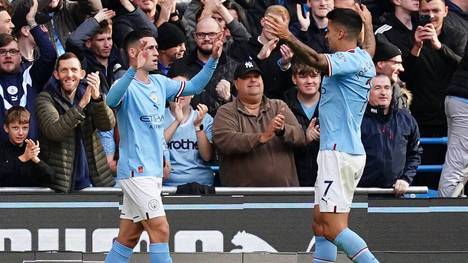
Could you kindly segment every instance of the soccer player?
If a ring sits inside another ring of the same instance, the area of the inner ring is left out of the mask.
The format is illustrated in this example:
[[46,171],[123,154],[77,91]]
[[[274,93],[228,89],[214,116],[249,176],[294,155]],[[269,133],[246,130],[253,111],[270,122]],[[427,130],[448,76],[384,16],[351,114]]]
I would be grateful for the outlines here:
[[151,262],[166,263],[172,262],[169,252],[168,240],[169,236],[169,227],[161,201],[161,194],[163,170],[163,150],[164,146],[163,129],[166,98],[184,96],[200,93],[212,76],[222,51],[222,43],[219,39],[213,46],[211,57],[200,72],[189,81],[182,81],[172,80],[162,75],[154,75],[148,73],[157,69],[158,58],[157,43],[151,32],[143,31],[132,31],[126,37],[124,45],[129,61],[130,67],[121,79],[116,82],[109,91],[106,102],[109,106],[117,111],[117,118],[120,134],[120,157],[117,169],[117,177],[123,193],[123,205],[121,213],[119,234],[104,262],[111,263],[128,262],[134,246],[138,243],[141,234],[144,230],[149,234],[150,244],[149,249]]
[[[317,159],[318,165],[318,174],[315,186],[314,231],[316,238],[316,249],[313,262],[335,262],[337,247],[343,250],[353,262],[378,262],[374,255],[369,251],[365,242],[361,237],[348,228],[348,217],[354,192],[364,169],[366,156],[360,137],[360,126],[367,103],[370,88],[369,81],[376,74],[371,55],[375,47],[375,41],[369,30],[372,30],[371,15],[365,7],[359,7],[359,13],[350,9],[335,9],[328,13],[329,24],[326,37],[333,54],[321,54],[297,40],[289,31],[286,24],[273,17],[267,18],[267,27],[269,31],[285,41],[293,50],[297,58],[306,64],[316,68],[325,73],[321,89],[321,97],[319,107],[320,133],[320,151]],[[363,46],[370,50],[370,53],[358,47],[358,40],[364,20],[366,37]]]

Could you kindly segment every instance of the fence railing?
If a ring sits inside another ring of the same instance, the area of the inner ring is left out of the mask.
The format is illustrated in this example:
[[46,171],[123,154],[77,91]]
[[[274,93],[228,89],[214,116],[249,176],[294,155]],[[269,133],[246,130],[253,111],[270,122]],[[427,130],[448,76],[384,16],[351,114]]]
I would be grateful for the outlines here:
[[[434,145],[447,144],[449,138],[445,137],[422,137],[424,138],[420,138],[420,141],[421,145]],[[443,165],[441,164],[432,164],[430,165],[419,165],[417,169],[418,172],[439,172],[439,174],[442,170]]]
[[[217,194],[233,195],[254,194],[314,194],[314,187],[214,187]],[[54,193],[55,191],[49,188],[37,187],[0,187],[0,194],[17,193]],[[357,194],[394,194],[394,188],[357,188],[355,192]],[[90,187],[79,191],[79,193],[110,193],[121,192],[121,188],[105,187]],[[424,186],[411,186],[405,194],[425,194],[428,192],[428,188]],[[162,192],[164,194],[175,194],[177,190],[177,187],[168,187],[164,186]]]

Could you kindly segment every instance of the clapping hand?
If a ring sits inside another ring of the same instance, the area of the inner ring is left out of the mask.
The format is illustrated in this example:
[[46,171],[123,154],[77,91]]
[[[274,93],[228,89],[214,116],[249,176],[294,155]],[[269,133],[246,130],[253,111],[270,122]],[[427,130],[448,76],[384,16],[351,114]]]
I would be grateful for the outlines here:
[[320,128],[318,124],[317,118],[313,118],[310,123],[306,131],[306,138],[307,142],[318,141],[320,138]]

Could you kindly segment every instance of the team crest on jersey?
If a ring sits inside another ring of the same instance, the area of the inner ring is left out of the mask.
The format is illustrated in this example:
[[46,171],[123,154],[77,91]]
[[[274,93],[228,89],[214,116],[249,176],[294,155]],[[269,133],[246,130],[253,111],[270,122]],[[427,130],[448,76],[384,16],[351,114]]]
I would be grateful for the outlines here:
[[10,86],[7,88],[7,92],[11,95],[16,95],[18,92],[18,88],[15,86]]
[[158,102],[158,97],[156,92],[151,92],[149,96],[151,100],[152,100],[154,104],[157,104]]

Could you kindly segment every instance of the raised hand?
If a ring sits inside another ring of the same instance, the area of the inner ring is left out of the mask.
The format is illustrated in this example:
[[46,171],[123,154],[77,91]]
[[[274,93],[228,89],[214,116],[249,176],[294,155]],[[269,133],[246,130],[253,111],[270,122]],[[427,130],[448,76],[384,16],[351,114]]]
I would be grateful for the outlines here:
[[371,13],[366,6],[367,5],[356,3],[355,6],[354,10],[358,13],[363,21],[363,23],[372,23],[372,15]]
[[264,18],[265,23],[264,30],[269,33],[281,39],[287,39],[292,33],[289,31],[287,19],[278,17],[274,15],[270,14]]
[[309,142],[315,141],[319,141],[320,137],[320,128],[318,124],[317,123],[317,119],[315,118],[313,118],[308,127],[306,131],[306,141]]
[[219,98],[225,102],[227,102],[230,100],[231,96],[231,91],[230,93],[231,86],[230,82],[224,79],[221,79],[216,86],[216,91],[218,98]]
[[86,78],[86,81],[88,85],[89,88],[90,86],[90,91],[92,99],[96,100],[99,99],[100,95],[100,83],[99,72],[92,72],[94,73],[89,73]]
[[148,52],[146,49],[148,43],[147,42],[147,41],[140,40],[139,51],[137,55],[137,64],[136,69],[138,70],[143,68],[146,63],[148,59]]
[[303,15],[302,9],[302,5],[300,4],[296,4],[296,11],[299,23],[300,23],[301,27],[301,31],[307,31],[309,27],[311,22],[310,19],[310,11],[309,11],[305,13],[305,18]]
[[421,35],[421,39],[430,41],[433,48],[437,50],[441,49],[442,47],[442,45],[439,39],[438,38],[437,32],[433,24],[432,23],[428,23],[428,24],[424,26],[422,30],[423,32]]
[[194,126],[199,128],[205,116],[208,111],[208,107],[206,105],[202,104],[198,104],[196,108],[197,115],[193,123],[194,123]]
[[279,39],[275,38],[276,39],[273,39],[264,44],[262,48],[257,55],[257,58],[261,60],[263,60],[269,57],[271,53],[276,47],[277,43],[278,43]]
[[28,24],[29,25],[31,26],[36,25],[35,17],[37,13],[38,8],[38,4],[37,0],[32,0],[32,4],[29,11],[26,15],[26,20]]
[[99,23],[105,20],[111,19],[117,14],[114,11],[106,8],[102,8],[104,9],[99,10],[97,14],[94,17],[98,23]]
[[221,56],[223,49],[223,41],[222,43],[221,39],[217,39],[214,43],[213,45],[211,57],[214,59],[219,59],[220,55]]

